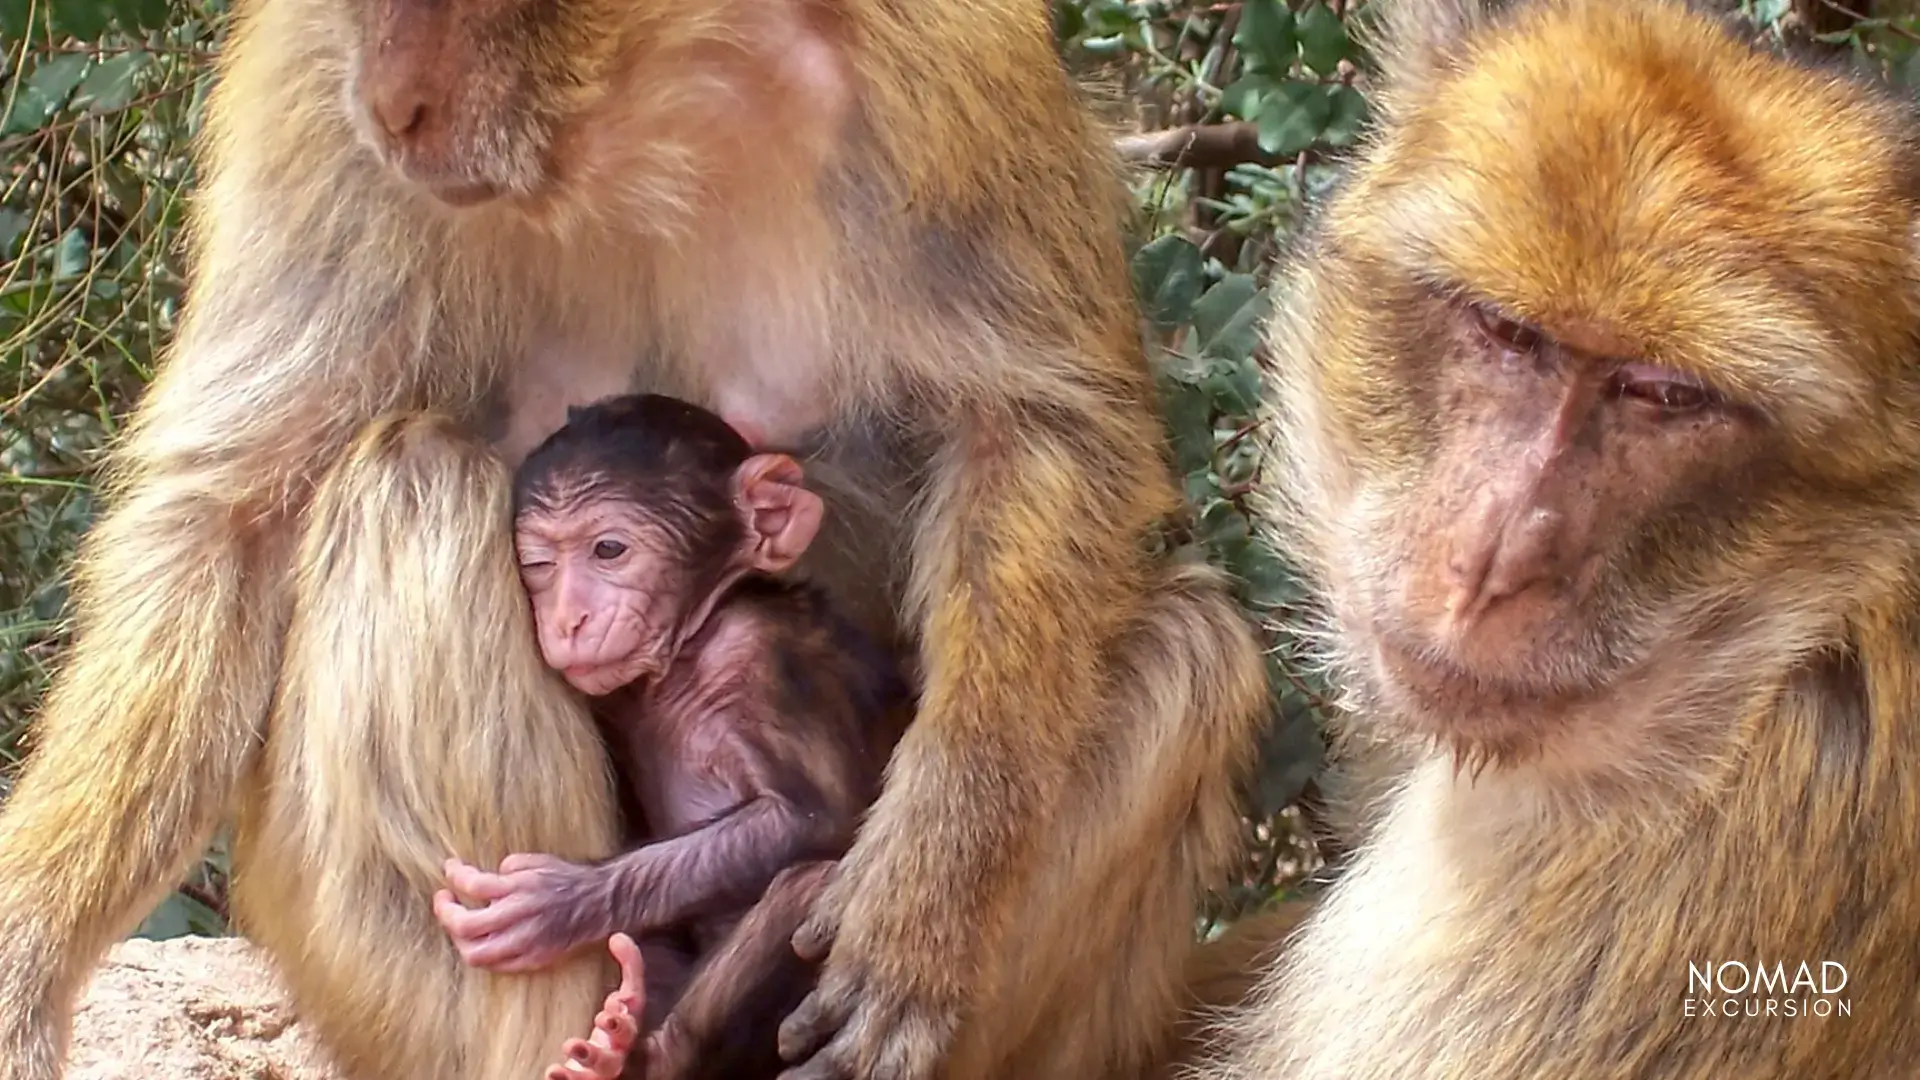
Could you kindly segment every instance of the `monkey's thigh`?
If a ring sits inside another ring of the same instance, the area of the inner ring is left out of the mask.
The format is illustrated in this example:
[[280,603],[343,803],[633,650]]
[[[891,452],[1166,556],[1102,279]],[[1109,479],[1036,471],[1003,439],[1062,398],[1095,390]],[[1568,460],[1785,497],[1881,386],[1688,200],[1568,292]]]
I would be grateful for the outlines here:
[[496,458],[441,417],[411,414],[371,423],[319,485],[297,550],[292,616],[265,747],[243,796],[234,854],[234,904],[239,929],[274,954],[301,1011],[354,1080],[442,1077],[470,1080],[525,1080],[557,1057],[564,1038],[585,1034],[612,978],[602,951],[533,975],[495,976],[463,966],[430,909],[449,856],[487,867],[515,851],[550,852],[578,860],[612,851],[616,818],[604,752],[584,708],[541,666],[510,546],[508,473]]
[[658,1029],[689,987],[698,963],[697,951],[678,935],[660,934],[635,935],[635,942],[640,951],[643,968],[642,984],[645,1000],[639,1021],[642,1032],[651,1032]]
[[788,867],[775,877],[757,903],[724,932],[716,946],[701,958],[699,968],[661,1031],[661,1067],[649,1074],[648,1080],[771,1080],[783,1070],[776,1043],[779,1025],[813,989],[819,965],[802,960],[792,947],[792,937],[814,907],[836,863],[815,860]]
[[1195,904],[1201,890],[1224,876],[1241,844],[1237,782],[1252,760],[1266,712],[1266,677],[1253,631],[1213,571],[1186,564],[1171,566],[1143,602],[1142,613],[1108,656],[1106,703],[1098,741],[1081,756],[1056,816],[1039,827],[1042,865],[1027,903],[1019,907],[994,1000],[957,1047],[949,1078],[1016,1076],[1038,1080],[1152,1076],[1163,1071],[1186,998],[1184,969],[1195,944]]

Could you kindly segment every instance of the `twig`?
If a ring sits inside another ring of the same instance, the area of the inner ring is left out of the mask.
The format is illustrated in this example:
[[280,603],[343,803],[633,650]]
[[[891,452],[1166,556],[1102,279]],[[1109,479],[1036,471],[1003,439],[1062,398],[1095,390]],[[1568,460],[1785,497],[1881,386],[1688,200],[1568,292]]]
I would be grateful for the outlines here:
[[1226,168],[1245,163],[1276,165],[1286,160],[1259,148],[1257,125],[1247,120],[1215,124],[1198,124],[1123,137],[1115,141],[1116,149],[1123,159],[1133,163],[1196,168]]
[[[1880,20],[1884,29],[1895,35],[1911,42],[1920,43],[1920,34],[1901,26],[1891,18]],[[1822,6],[1858,22],[1868,20],[1869,16],[1832,0],[1818,0]]]
[[182,882],[177,891],[200,903],[215,913],[224,921],[231,919],[226,898],[209,889],[192,882]]

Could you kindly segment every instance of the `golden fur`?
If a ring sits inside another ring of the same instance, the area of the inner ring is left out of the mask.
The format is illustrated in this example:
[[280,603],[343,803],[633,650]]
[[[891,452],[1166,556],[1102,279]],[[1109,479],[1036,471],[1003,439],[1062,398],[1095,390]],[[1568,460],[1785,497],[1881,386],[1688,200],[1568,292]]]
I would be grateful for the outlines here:
[[[1537,744],[1463,763],[1448,744],[1408,743],[1413,763],[1388,793],[1356,862],[1248,1004],[1222,1024],[1205,1080],[1905,1079],[1920,1059],[1920,879],[1913,872],[1920,791],[1920,310],[1912,122],[1891,103],[1844,79],[1750,50],[1707,18],[1658,0],[1542,0],[1493,16],[1462,0],[1402,1],[1388,8],[1388,77],[1380,126],[1304,245],[1271,330],[1273,462],[1264,531],[1311,569],[1329,600],[1328,653],[1366,734],[1418,719],[1388,707],[1362,633],[1403,538],[1390,532],[1406,504],[1447,496],[1424,471],[1435,437],[1427,416],[1398,405],[1433,377],[1433,344],[1402,333],[1408,295],[1457,283],[1554,335],[1692,372],[1767,406],[1754,462],[1766,499],[1673,519],[1652,562],[1635,563],[1627,613],[1649,660],[1587,695],[1572,715],[1542,716]],[[1846,964],[1850,1017],[1688,1017],[1689,963]]]
[[[236,866],[243,923],[291,965],[298,1002],[360,1078],[387,1080],[387,1068],[510,1080],[591,1021],[598,992],[581,969],[523,983],[459,971],[427,916],[434,850],[484,860],[511,847],[591,853],[613,835],[603,801],[554,795],[592,783],[604,765],[581,747],[578,707],[536,666],[521,601],[508,595],[494,472],[423,409],[443,414],[512,462],[561,421],[565,405],[635,388],[669,392],[719,408],[775,444],[806,445],[831,507],[816,570],[860,617],[918,641],[923,707],[824,913],[839,932],[821,1000],[855,1010],[824,1062],[888,1063],[921,1078],[951,1049],[950,1077],[1135,1075],[1168,1050],[1196,890],[1227,866],[1237,841],[1234,779],[1249,762],[1265,696],[1255,641],[1212,572],[1150,563],[1142,537],[1176,505],[1120,246],[1121,188],[1055,57],[1040,0],[642,3],[589,0],[526,7],[549,20],[524,33],[488,30],[506,0],[386,5],[338,0],[245,0],[210,105],[193,234],[194,280],[176,345],[116,452],[108,510],[84,548],[77,587],[78,641],[38,723],[39,746],[0,822],[0,1080],[51,1080],[79,980],[169,885],[236,801],[248,811]],[[387,163],[360,95],[413,78],[460,88],[417,167],[495,184],[504,197],[455,211]],[[415,20],[381,61],[368,60],[387,17]],[[442,524],[446,541],[407,533],[400,507]]]

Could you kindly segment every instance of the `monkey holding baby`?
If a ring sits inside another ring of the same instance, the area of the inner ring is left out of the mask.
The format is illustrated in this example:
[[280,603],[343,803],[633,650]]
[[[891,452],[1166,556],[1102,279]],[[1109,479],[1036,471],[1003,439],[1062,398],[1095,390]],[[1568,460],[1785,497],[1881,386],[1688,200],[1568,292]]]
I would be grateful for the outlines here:
[[796,953],[791,942],[878,790],[887,758],[910,713],[911,697],[892,655],[833,611],[816,586],[778,581],[813,541],[825,509],[790,456],[755,451],[729,423],[703,407],[661,395],[631,394],[570,410],[567,423],[524,460],[513,485],[515,547],[545,662],[589,697],[622,779],[628,820],[645,821],[645,844],[596,863],[578,864],[545,854],[515,854],[491,874],[454,860],[434,909],[467,963],[501,972],[545,969],[585,944],[608,941],[628,978],[600,1016],[600,1042],[569,1042],[579,1073],[556,1066],[550,1076],[618,1077],[638,1029],[650,1032],[642,1062],[649,1078],[775,1076],[781,1068],[774,1032],[812,986],[813,960]]

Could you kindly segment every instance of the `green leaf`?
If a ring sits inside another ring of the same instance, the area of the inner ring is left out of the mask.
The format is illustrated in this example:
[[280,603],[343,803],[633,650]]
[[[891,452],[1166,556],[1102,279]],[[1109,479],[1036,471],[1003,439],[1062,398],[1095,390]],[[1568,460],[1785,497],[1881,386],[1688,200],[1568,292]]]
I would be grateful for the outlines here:
[[102,62],[91,71],[78,87],[77,97],[89,100],[94,108],[101,111],[116,111],[126,107],[131,100],[140,74],[151,62],[147,53],[135,50]]
[[1250,120],[1256,117],[1263,102],[1281,85],[1265,74],[1250,74],[1237,79],[1222,90],[1221,105],[1222,111],[1228,115],[1243,120]]
[[1281,0],[1248,0],[1243,4],[1241,19],[1232,42],[1243,53],[1247,70],[1284,75],[1291,67],[1298,50],[1294,15]]
[[66,53],[40,63],[22,82],[12,111],[0,131],[9,134],[37,130],[64,105],[87,71],[91,59],[84,54]]
[[1210,461],[1213,450],[1213,436],[1211,410],[1206,394],[1197,388],[1176,386],[1162,390],[1163,421],[1179,468],[1185,473],[1204,468]]
[[1082,8],[1077,4],[1070,2],[1056,2],[1053,7],[1055,37],[1057,41],[1067,42],[1078,36],[1086,27],[1086,19]]
[[[1260,743],[1259,764],[1254,793],[1257,811],[1263,817],[1271,816],[1288,806],[1320,770],[1325,754],[1325,745],[1312,709],[1305,707],[1286,708],[1274,707],[1268,728]],[[1283,676],[1270,663],[1270,683],[1283,687],[1290,687]]]
[[69,279],[83,275],[91,264],[91,251],[86,234],[77,227],[64,234],[56,248],[54,274],[56,281]]
[[1289,82],[1279,87],[1276,93],[1264,102],[1258,117],[1258,143],[1263,151],[1285,157],[1295,155],[1310,147],[1318,140],[1333,112],[1333,105],[1327,87],[1305,82]]
[[1767,25],[1782,19],[1791,9],[1791,0],[1754,0],[1752,14],[1754,21],[1762,25]]
[[36,4],[31,0],[0,0],[0,41],[17,42],[29,36],[29,21],[36,15],[44,15],[45,8]]
[[1299,604],[1305,595],[1304,589],[1290,566],[1263,544],[1256,546],[1256,555],[1249,559],[1242,573],[1243,592],[1248,606],[1263,611],[1270,611]]
[[1146,244],[1131,261],[1134,285],[1145,315],[1162,329],[1171,329],[1187,321],[1189,311],[1201,292],[1204,270],[1204,261],[1198,248],[1179,234],[1171,233]]
[[1329,76],[1336,72],[1339,62],[1351,54],[1351,45],[1344,22],[1320,0],[1316,0],[1299,14],[1297,23],[1301,55],[1307,66],[1320,75]]
[[184,893],[176,892],[162,902],[135,931],[134,937],[156,940],[161,940],[189,936],[221,936],[225,930],[218,913]]
[[1214,499],[1217,487],[1204,464],[1187,472],[1183,481],[1183,489],[1186,499],[1190,505],[1201,506],[1207,504],[1210,499]]
[[173,19],[173,13],[169,0],[114,0],[117,17],[124,30],[154,30],[166,28]]
[[[1215,533],[1237,520],[1244,523],[1244,518],[1234,504],[1226,499],[1210,493],[1204,502],[1197,518],[1202,531],[1209,534]],[[1209,476],[1208,481],[1211,486],[1217,486],[1216,482],[1217,478]]]
[[82,41],[95,41],[104,35],[110,23],[113,12],[104,0],[60,0],[51,4],[51,14],[57,32],[63,31]]
[[26,214],[0,206],[0,260],[16,258],[15,246],[31,224],[31,220]]
[[1194,305],[1192,319],[1198,338],[1199,349],[1207,356],[1237,361],[1249,357],[1259,341],[1261,326],[1267,311],[1267,296],[1258,288],[1252,274],[1231,274],[1213,286]]
[[1123,0],[1097,0],[1086,8],[1086,25],[1094,32],[1106,34],[1122,34],[1134,27],[1139,22]]
[[1324,141],[1333,146],[1340,147],[1350,146],[1356,141],[1368,118],[1370,111],[1369,103],[1362,93],[1350,86],[1343,85],[1335,88],[1330,95],[1332,110],[1323,132]]
[[1262,379],[1257,365],[1250,357],[1236,361],[1224,360],[1217,362],[1202,385],[1213,397],[1217,406],[1229,413],[1243,416],[1252,413],[1259,405]]

